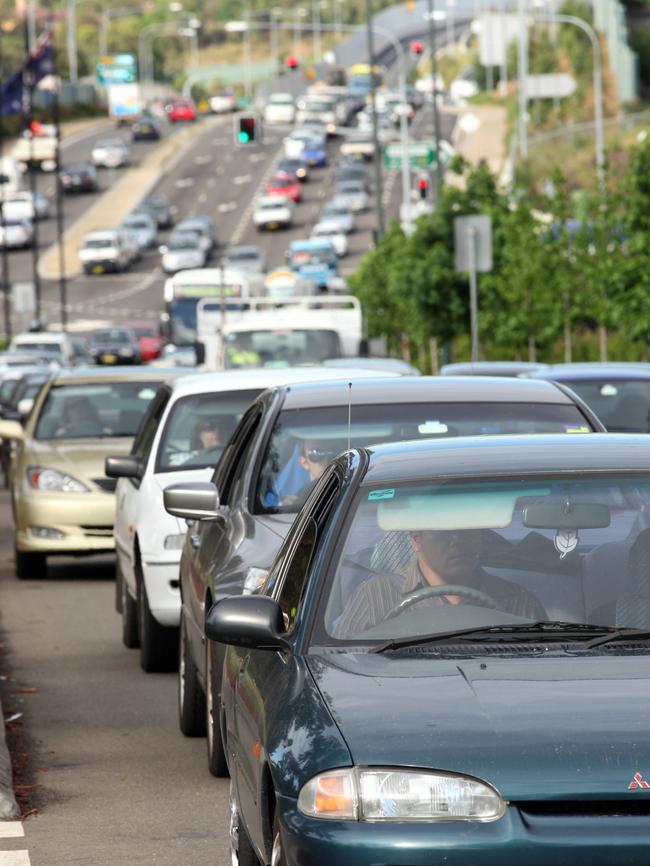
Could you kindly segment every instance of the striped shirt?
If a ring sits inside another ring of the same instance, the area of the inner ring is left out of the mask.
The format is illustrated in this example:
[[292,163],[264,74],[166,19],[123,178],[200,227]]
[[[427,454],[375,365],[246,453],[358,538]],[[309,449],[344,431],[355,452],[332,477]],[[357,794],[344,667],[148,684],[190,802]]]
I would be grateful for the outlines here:
[[[335,628],[334,637],[353,640],[366,630],[383,621],[387,613],[417,589],[429,586],[421,571],[415,558],[398,574],[379,575],[371,578],[361,585],[346,606]],[[547,619],[546,613],[537,598],[522,587],[478,569],[471,584],[467,582],[467,586],[485,593],[495,601],[499,610],[537,621]],[[441,605],[449,603],[443,597],[433,597],[420,604]]]

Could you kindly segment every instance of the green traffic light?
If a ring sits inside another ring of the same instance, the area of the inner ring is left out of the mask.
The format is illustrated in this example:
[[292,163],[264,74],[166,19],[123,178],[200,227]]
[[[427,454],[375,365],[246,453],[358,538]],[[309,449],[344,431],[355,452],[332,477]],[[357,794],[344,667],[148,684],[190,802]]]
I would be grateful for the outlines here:
[[239,134],[239,142],[242,143],[247,143],[250,139],[248,133],[240,129]]

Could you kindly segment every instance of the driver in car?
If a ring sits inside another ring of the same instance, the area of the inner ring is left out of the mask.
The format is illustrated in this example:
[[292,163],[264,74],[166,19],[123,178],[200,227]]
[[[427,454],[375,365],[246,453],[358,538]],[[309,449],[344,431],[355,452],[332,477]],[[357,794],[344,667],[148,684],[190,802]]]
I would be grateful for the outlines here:
[[399,573],[380,574],[369,579],[359,587],[346,606],[335,628],[335,636],[341,638],[354,638],[385,619],[387,615],[420,589],[449,587],[449,592],[422,593],[422,600],[414,603],[436,605],[475,604],[484,607],[489,600],[499,610],[536,621],[545,621],[547,616],[540,602],[524,588],[484,571],[479,565],[483,535],[482,530],[421,530],[409,533],[409,539],[414,555]]

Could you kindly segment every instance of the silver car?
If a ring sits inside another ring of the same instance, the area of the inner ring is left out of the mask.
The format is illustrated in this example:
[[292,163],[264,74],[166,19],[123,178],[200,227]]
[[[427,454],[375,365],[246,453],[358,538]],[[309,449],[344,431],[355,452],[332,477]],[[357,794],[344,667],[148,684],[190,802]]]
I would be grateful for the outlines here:
[[146,213],[140,212],[129,214],[122,222],[122,227],[134,240],[140,249],[152,248],[156,242],[157,225],[152,216]]
[[369,204],[369,198],[363,182],[352,180],[346,180],[337,182],[335,189],[335,200],[345,202],[353,213],[360,213],[366,210]]
[[181,270],[204,267],[207,257],[203,239],[197,232],[173,232],[167,243],[159,248],[162,257],[161,262],[162,269],[167,273],[172,274]]
[[223,267],[243,271],[247,273],[260,274],[265,273],[267,266],[266,257],[262,250],[257,246],[253,245],[238,245],[230,248],[223,262]]
[[335,224],[342,233],[348,234],[354,231],[356,227],[355,218],[346,202],[337,198],[325,204],[321,213],[320,221]]

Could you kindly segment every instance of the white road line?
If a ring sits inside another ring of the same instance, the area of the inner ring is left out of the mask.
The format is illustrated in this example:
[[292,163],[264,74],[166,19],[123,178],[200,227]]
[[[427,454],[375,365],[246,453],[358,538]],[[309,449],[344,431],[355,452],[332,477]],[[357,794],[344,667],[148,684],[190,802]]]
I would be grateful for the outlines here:
[[223,146],[227,144],[229,140],[223,137],[219,137],[217,138],[212,139],[212,144],[217,147]]
[[252,175],[248,174],[240,175],[233,178],[233,183],[237,185],[241,185],[245,184],[250,183],[252,179]]
[[255,207],[258,193],[265,188],[275,170],[275,166],[280,155],[283,150],[283,144],[279,149],[274,153],[262,178],[258,186],[257,194],[252,197],[247,207],[242,214],[230,238],[230,245],[234,246],[240,243],[247,228],[252,219],[252,217]]
[[16,838],[24,836],[24,828],[22,822],[18,821],[2,821],[0,824],[0,838]]
[[198,200],[201,204],[205,202],[207,199],[207,194],[205,193],[201,193]]
[[16,850],[18,851],[0,852],[0,866],[31,866],[29,854],[27,850]]
[[198,155],[194,157],[194,164],[199,165],[203,165],[207,164],[212,161],[213,157],[211,156],[213,155],[206,154],[202,155]]
[[217,210],[220,213],[227,213],[236,210],[238,206],[236,202],[228,202],[226,203],[222,203],[218,205]]
[[254,153],[249,155],[249,160],[251,163],[255,163],[263,161],[266,159],[266,154],[262,153]]
[[191,177],[181,178],[176,180],[175,185],[178,188],[185,188],[193,186],[195,183],[195,179]]

